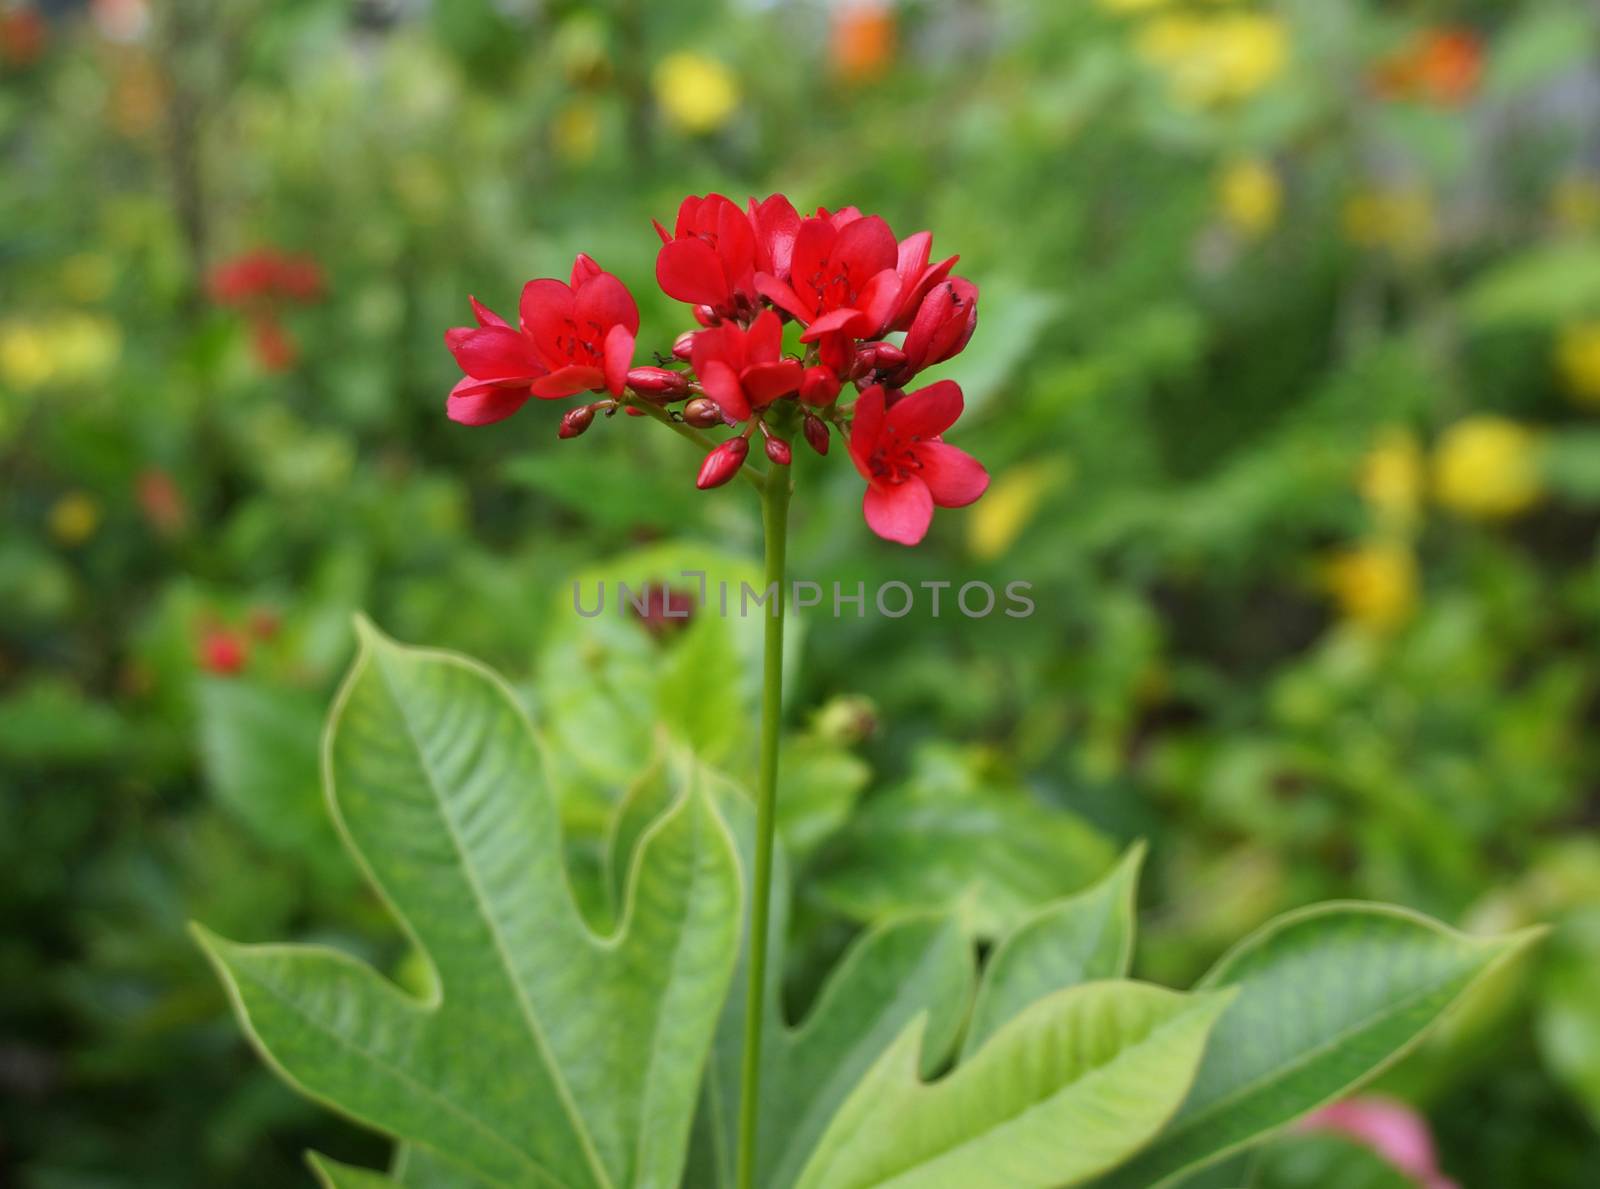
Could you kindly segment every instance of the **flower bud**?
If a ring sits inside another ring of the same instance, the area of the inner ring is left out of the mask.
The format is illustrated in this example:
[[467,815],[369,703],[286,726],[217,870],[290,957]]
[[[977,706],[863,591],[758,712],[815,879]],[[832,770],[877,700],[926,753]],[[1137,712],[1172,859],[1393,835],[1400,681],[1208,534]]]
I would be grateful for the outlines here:
[[719,319],[713,307],[709,305],[696,305],[693,310],[694,317],[703,327],[711,327],[719,324]]
[[808,414],[804,419],[803,428],[804,435],[809,445],[820,455],[826,455],[829,449],[830,439],[828,427],[823,421],[816,417]]
[[768,457],[774,464],[788,466],[792,461],[792,451],[788,442],[782,439],[774,437],[768,437],[765,442],[765,450]]
[[707,490],[720,486],[732,479],[742,466],[748,454],[748,440],[741,435],[721,443],[706,456],[696,481],[698,489]]
[[594,409],[592,405],[583,405],[568,411],[561,419],[558,435],[561,439],[573,438],[582,434],[589,428],[594,419]]
[[697,332],[687,331],[678,336],[675,340],[672,347],[672,355],[682,361],[690,361],[692,354],[694,337]]
[[641,366],[629,370],[626,377],[626,384],[640,394],[650,397],[670,398],[680,396],[688,392],[688,379],[681,373],[670,369],[651,366]]
[[901,348],[889,343],[877,343],[873,349],[873,365],[876,370],[885,370],[899,366],[905,363],[907,356]]
[[800,399],[805,403],[816,406],[826,405],[834,400],[841,390],[841,382],[831,369],[825,366],[817,365],[807,369],[803,376],[799,390]]
[[720,407],[708,397],[694,397],[685,404],[682,411],[684,421],[692,427],[703,429],[710,428],[724,422]]

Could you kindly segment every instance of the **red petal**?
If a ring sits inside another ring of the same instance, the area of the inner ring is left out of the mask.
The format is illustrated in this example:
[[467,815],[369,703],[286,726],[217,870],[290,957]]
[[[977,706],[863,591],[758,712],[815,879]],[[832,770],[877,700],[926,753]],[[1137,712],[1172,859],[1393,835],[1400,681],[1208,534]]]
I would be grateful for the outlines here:
[[911,394],[896,402],[887,414],[888,424],[903,438],[913,437],[927,439],[943,433],[958,419],[963,409],[963,395],[957,383],[950,380],[942,380]]
[[861,284],[885,269],[894,270],[898,260],[898,244],[888,224],[879,216],[867,216],[848,223],[839,232],[830,254],[831,262],[835,268],[842,266]]
[[932,497],[926,484],[916,476],[910,476],[903,483],[881,486],[869,485],[864,495],[863,511],[867,524],[879,537],[907,545],[916,545],[923,539],[931,523],[934,506]]
[[757,292],[778,307],[789,313],[803,324],[810,321],[814,312],[812,308],[806,304],[791,285],[770,275],[760,273],[755,276],[754,282]]
[[532,377],[543,370],[531,358],[527,338],[510,328],[492,326],[471,330],[451,347],[457,363],[468,376],[480,381],[494,381]]
[[606,378],[601,368],[585,365],[569,365],[558,369],[534,381],[531,386],[532,394],[541,399],[556,399],[591,390],[598,390],[605,386]]
[[673,238],[681,238],[700,230],[696,224],[697,217],[707,200],[697,196],[691,195],[685,197],[680,204],[676,217]]
[[571,286],[575,291],[584,282],[602,274],[604,272],[593,258],[584,253],[578,253],[574,261],[570,279]]
[[519,316],[523,331],[532,339],[534,346],[549,368],[553,369],[570,358],[570,350],[561,346],[557,340],[570,334],[569,325],[573,312],[574,295],[570,287],[559,280],[543,278],[530,281],[524,286],[519,303]]
[[812,300],[816,292],[816,283],[822,275],[839,232],[826,219],[815,218],[802,221],[793,246],[791,262],[791,283],[796,291],[808,301]]
[[751,198],[749,212],[751,222],[755,229],[758,243],[757,268],[780,278],[786,278],[790,271],[794,242],[800,226],[800,217],[790,201],[781,193],[769,197],[758,205]]
[[506,322],[486,306],[482,305],[475,297],[468,297],[479,327],[490,326],[509,326]]
[[802,342],[813,342],[829,334],[844,332],[857,337],[866,334],[868,329],[867,317],[859,310],[847,306],[824,314],[812,321],[801,337]]
[[858,296],[857,304],[864,314],[867,328],[863,333],[868,337],[878,337],[885,333],[897,310],[902,287],[901,278],[895,271],[885,269],[871,278]]
[[709,243],[697,237],[673,240],[662,247],[657,258],[656,275],[659,286],[669,297],[691,304],[717,305],[726,303],[730,297],[720,259]]
[[884,390],[881,385],[873,385],[860,393],[854,408],[848,446],[849,452],[859,472],[870,482],[873,476],[868,463],[881,438],[885,417]]
[[786,359],[775,362],[757,363],[743,370],[739,378],[742,389],[751,404],[756,407],[764,406],[774,400],[797,390],[804,375],[804,368],[797,360]]
[[746,362],[746,347],[744,334],[733,324],[722,324],[696,333],[691,349],[692,366],[697,373],[702,373],[712,361],[723,363],[735,372],[742,370]]
[[745,337],[746,360],[752,364],[775,362],[781,354],[782,342],[782,323],[777,314],[770,310],[764,310],[755,319]]
[[635,333],[624,325],[619,323],[611,327],[604,342],[604,373],[606,386],[613,396],[621,396],[626,384],[627,374],[631,365],[635,343]]
[[723,198],[717,207],[716,248],[730,289],[749,289],[752,284],[757,252],[754,230],[745,212],[729,200]]
[[476,329],[481,329],[481,325],[477,327],[462,327],[447,329],[445,333],[445,342],[447,347],[453,354],[457,352],[468,336],[474,333]]
[[742,421],[749,417],[751,411],[749,402],[735,372],[723,362],[713,360],[703,369],[697,369],[705,394],[717,404],[725,416],[735,421]]
[[984,494],[990,482],[988,471],[974,458],[960,449],[938,441],[921,442],[913,449],[922,466],[920,476],[928,486],[936,505],[948,508],[962,507],[972,503]]
[[925,230],[916,233],[899,243],[897,253],[897,272],[908,282],[920,274],[926,266],[931,254],[932,234]]
[[639,313],[636,303],[624,284],[612,274],[601,272],[585,282],[577,289],[574,305],[574,317],[581,328],[591,324],[607,332],[612,326],[622,325],[632,334],[637,334],[639,326]]
[[512,388],[480,383],[468,377],[457,384],[447,398],[447,415],[452,420],[465,425],[485,425],[509,418],[529,399],[530,393],[526,387]]

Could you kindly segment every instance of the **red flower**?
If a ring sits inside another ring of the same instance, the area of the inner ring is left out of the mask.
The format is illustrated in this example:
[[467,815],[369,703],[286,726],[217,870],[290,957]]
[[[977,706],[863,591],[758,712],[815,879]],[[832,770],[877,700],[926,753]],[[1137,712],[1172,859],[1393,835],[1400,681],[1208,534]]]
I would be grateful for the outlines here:
[[558,399],[589,390],[606,390],[620,396],[632,358],[639,320],[636,303],[622,282],[581,253],[574,263],[571,284],[552,279],[533,279],[523,289],[520,304],[520,329],[514,329],[494,313],[471,298],[478,326],[451,329],[445,343],[466,375],[449,394],[448,413],[452,420],[471,425],[488,424],[511,416],[531,397]]
[[[657,257],[656,276],[661,289],[669,296],[692,305],[708,307],[716,318],[745,318],[758,306],[755,282],[758,247],[754,212],[748,214],[723,195],[711,194],[704,197],[688,196],[680,205],[674,230],[670,235],[658,221],[654,224],[664,243]],[[768,212],[775,224],[781,221],[781,207]],[[766,250],[767,259],[772,257],[774,240],[769,238]]]
[[204,670],[217,676],[235,676],[244,669],[248,660],[248,649],[245,639],[234,631],[223,628],[209,628],[203,634],[199,643],[199,661]]
[[299,345],[274,314],[264,311],[251,318],[252,343],[258,363],[268,372],[286,372],[295,365],[299,357]]
[[207,286],[214,301],[223,306],[242,306],[280,301],[307,303],[320,299],[325,285],[321,266],[311,257],[281,253],[274,249],[266,248],[242,254],[219,264],[210,271]]
[[691,362],[705,392],[731,422],[741,421],[778,398],[798,391],[806,371],[798,360],[782,358],[782,322],[772,310],[763,310],[747,330],[729,322],[695,334]]
[[959,385],[945,379],[909,395],[874,385],[862,392],[856,404],[849,442],[850,456],[868,485],[863,504],[864,518],[875,533],[886,539],[913,546],[922,540],[930,524],[934,507],[963,507],[981,497],[990,481],[985,468],[968,454],[943,442],[940,435],[956,422],[964,406]]
[[767,273],[755,277],[760,293],[808,327],[801,340],[814,342],[829,334],[841,333],[854,337],[875,337],[897,314],[902,284],[898,270],[899,247],[892,231],[880,216],[860,216],[852,207],[831,216],[823,214],[802,221],[794,243],[789,282]]

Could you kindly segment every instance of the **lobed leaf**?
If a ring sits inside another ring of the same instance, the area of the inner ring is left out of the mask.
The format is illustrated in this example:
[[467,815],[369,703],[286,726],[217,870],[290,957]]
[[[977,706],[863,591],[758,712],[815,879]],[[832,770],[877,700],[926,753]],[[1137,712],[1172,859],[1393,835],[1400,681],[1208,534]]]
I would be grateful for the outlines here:
[[408,1148],[491,1182],[572,1189],[676,1185],[683,1166],[696,1091],[736,953],[741,888],[728,830],[706,797],[685,795],[642,833],[629,876],[620,927],[609,937],[594,936],[576,910],[562,860],[560,831],[539,748],[512,694],[489,671],[459,656],[400,648],[366,627],[360,655],[334,709],[326,739],[325,766],[330,806],[352,855],[434,970],[436,990],[427,1001],[409,997],[361,963],[323,946],[238,946],[197,929],[253,1041],[286,1079],[313,1098],[407,1142]]
[[969,1189],[982,1184],[1012,1189],[1064,1189],[1117,1165],[1144,1144],[1177,1109],[1197,1070],[1209,1031],[1232,996],[1226,992],[1187,995],[1136,982],[1099,982],[1072,987],[1041,1000],[998,1031],[974,1058],[937,1083],[923,1083],[918,1070],[922,1023],[910,1027],[864,1078],[829,1127],[799,1181],[800,1189]]

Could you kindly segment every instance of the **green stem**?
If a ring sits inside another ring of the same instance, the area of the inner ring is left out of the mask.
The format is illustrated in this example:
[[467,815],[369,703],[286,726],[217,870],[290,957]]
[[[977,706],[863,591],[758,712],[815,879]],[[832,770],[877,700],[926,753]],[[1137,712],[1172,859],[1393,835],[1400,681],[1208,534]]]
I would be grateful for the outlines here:
[[766,622],[755,851],[742,1060],[737,1189],[753,1189],[755,1165],[768,940],[782,698],[783,639],[786,602],[786,537],[792,478],[787,467],[771,466],[763,490],[763,520],[765,543],[765,581],[774,598],[773,611]]

